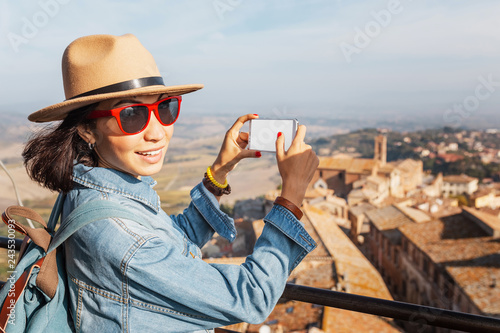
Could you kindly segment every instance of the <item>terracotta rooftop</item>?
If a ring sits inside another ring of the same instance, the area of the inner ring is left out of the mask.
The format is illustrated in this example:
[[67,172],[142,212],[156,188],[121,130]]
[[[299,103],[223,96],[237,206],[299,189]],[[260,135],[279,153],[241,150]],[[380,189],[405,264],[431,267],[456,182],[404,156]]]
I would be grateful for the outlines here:
[[309,206],[304,209],[304,214],[315,228],[317,235],[321,235],[321,242],[332,256],[336,266],[337,274],[342,275],[348,292],[355,294],[387,299],[392,299],[392,298],[383,280],[377,271],[360,251],[340,228],[336,223],[333,216],[313,206]]
[[438,154],[437,157],[443,160],[448,163],[450,162],[454,162],[465,159],[464,158],[464,156],[456,154],[449,153],[446,153],[442,154]]
[[421,167],[422,162],[411,159],[403,159],[405,160],[392,162],[399,169],[405,172],[409,173],[413,172]]
[[377,208],[372,205],[368,203],[364,202],[356,206],[349,208],[349,211],[355,216],[359,216],[366,213],[367,211],[372,210]]
[[479,226],[462,213],[446,217],[423,224],[403,224],[399,229],[405,237],[412,241],[415,245],[428,255],[433,262],[440,264],[447,270],[450,275],[482,312],[488,315],[500,316],[500,287],[494,285],[500,283],[500,241],[491,237]]
[[382,232],[392,244],[400,244],[401,234],[397,229],[397,228],[405,224],[410,223],[416,223],[393,204],[379,209],[368,211],[367,210],[366,215],[376,228]]
[[378,170],[379,173],[383,173],[388,174],[392,172],[395,168],[395,165],[392,163],[387,163],[385,164],[380,166]]
[[377,165],[377,161],[373,159],[353,158],[343,157],[339,158],[335,157],[319,157],[320,161],[318,168],[319,169],[343,170],[349,173],[366,173],[371,172],[373,168]]
[[347,170],[347,172],[352,173],[356,173],[371,172],[373,168],[377,165],[377,161],[373,159],[367,159],[355,158]]
[[460,174],[462,175],[451,175],[443,177],[443,181],[445,182],[452,183],[469,183],[476,180],[476,181],[479,179],[472,177],[470,177],[464,174]]
[[351,163],[353,158],[345,158],[325,157],[321,157],[320,155],[319,160],[320,160],[319,164],[318,169],[328,169],[345,170],[349,167]]
[[409,198],[405,197],[401,198],[390,196],[389,195],[386,199],[381,202],[379,206],[382,207],[384,207],[396,204],[403,204],[407,205],[412,203],[413,202],[413,198]]
[[385,320],[379,317],[372,315],[351,311],[329,307],[325,307],[324,312],[322,332],[366,332],[387,333],[402,332],[393,326]]
[[317,188],[308,189],[306,192],[305,197],[305,199],[311,199],[319,197],[325,197],[330,195],[331,197],[334,193],[334,190],[330,189],[326,189],[321,187],[317,187]]
[[477,191],[470,196],[470,199],[476,199],[482,197],[488,196],[489,195],[493,193],[491,192],[495,192],[495,190],[490,188],[484,188],[486,189],[482,189],[478,191]]
[[395,229],[407,223],[411,223],[415,222],[407,216],[399,209],[394,205],[389,206],[385,207],[379,209],[367,211],[366,214],[367,216],[377,228],[378,230],[382,231],[386,230]]
[[463,209],[466,213],[466,215],[469,214],[472,220],[479,224],[480,227],[487,232],[489,236],[492,236],[496,238],[500,238],[500,220],[499,218],[487,213],[479,211],[473,208],[467,207],[463,207]]
[[428,215],[424,212],[422,210],[400,205],[396,207],[410,219],[417,223],[421,223],[428,222],[431,220],[430,216]]
[[492,215],[496,217],[500,218],[500,208],[496,208],[482,207],[483,208],[479,208],[478,210],[484,213]]
[[369,176],[365,179],[369,182],[371,182],[379,185],[384,184],[389,182],[389,179],[385,177],[375,176]]

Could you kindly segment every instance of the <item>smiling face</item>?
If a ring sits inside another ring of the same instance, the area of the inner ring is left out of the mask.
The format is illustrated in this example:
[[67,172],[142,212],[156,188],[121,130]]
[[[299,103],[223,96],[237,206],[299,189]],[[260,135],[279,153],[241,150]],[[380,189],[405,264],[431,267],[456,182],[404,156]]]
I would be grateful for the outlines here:
[[[132,175],[136,177],[153,175],[159,172],[162,166],[167,149],[174,130],[174,125],[163,126],[158,120],[153,112],[151,112],[149,124],[142,132],[132,135],[126,135],[121,131],[115,117],[103,117],[96,120],[95,128],[91,131],[83,129],[79,129],[80,134],[86,142],[95,143],[95,149],[99,156],[99,166],[116,169]],[[108,110],[128,105],[141,103],[150,104],[157,102],[164,95],[153,95],[149,96],[138,96],[130,98],[123,98],[107,100],[102,102],[97,106],[97,110]]]

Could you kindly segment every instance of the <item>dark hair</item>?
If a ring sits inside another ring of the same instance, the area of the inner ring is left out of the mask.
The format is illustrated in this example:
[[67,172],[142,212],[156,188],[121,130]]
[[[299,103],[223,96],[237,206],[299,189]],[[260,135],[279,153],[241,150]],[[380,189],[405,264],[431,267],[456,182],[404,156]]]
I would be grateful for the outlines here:
[[52,190],[57,191],[67,192],[73,188],[72,176],[74,161],[92,167],[97,166],[98,158],[94,150],[90,149],[88,143],[80,137],[77,128],[80,124],[86,125],[91,127],[95,126],[95,120],[87,120],[87,115],[96,108],[98,103],[96,103],[71,111],[61,123],[56,127],[52,126],[44,128],[39,132],[34,134],[27,143],[22,154],[24,160],[24,164],[31,179]]

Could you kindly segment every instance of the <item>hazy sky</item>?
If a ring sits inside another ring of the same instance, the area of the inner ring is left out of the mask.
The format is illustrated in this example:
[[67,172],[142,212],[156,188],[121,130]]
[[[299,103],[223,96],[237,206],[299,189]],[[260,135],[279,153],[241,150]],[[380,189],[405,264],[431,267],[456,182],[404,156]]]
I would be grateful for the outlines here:
[[500,1],[445,0],[441,1],[409,0],[372,1],[312,0],[217,0],[163,1],[42,0],[38,1],[2,0],[0,7],[0,83],[2,94],[0,110],[27,112],[64,100],[59,61],[65,48],[72,40],[85,35],[106,33],[118,35],[132,32],[151,51],[167,84],[205,83],[204,90],[185,96],[184,107],[197,112],[239,114],[249,112],[272,116],[285,114],[302,115],[365,116],[369,114],[412,116],[424,114],[443,115],[444,123],[462,122],[500,110]]

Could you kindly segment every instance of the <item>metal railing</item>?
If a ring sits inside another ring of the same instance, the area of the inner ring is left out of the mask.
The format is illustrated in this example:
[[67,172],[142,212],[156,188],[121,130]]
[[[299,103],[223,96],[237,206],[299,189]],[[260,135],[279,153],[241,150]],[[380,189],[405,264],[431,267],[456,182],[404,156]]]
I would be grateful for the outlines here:
[[[284,292],[280,301],[297,301],[358,312],[400,320],[438,327],[470,332],[500,332],[500,319],[496,318],[431,307],[396,301],[381,299],[335,291],[292,284],[287,284]],[[8,241],[8,237],[0,237],[0,248],[6,248]],[[216,333],[229,333],[234,331],[223,329],[216,329]],[[22,240],[16,238],[16,250],[19,250]],[[0,282],[0,287],[3,286],[4,282]]]

